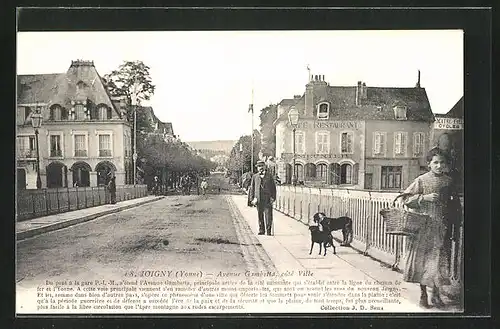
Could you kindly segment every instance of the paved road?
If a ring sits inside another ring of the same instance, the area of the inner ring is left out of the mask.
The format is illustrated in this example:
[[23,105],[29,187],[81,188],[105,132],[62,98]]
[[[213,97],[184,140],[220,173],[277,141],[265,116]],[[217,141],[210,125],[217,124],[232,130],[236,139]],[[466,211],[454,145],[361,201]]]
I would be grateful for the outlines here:
[[228,204],[224,195],[210,195],[204,196],[193,195],[189,196],[169,196],[161,200],[64,229],[42,235],[17,243],[17,280],[20,287],[31,289],[46,279],[57,280],[70,279],[90,280],[122,277],[127,271],[156,270],[172,269],[190,271],[217,271],[271,270],[273,265],[241,216],[234,216],[235,209]]

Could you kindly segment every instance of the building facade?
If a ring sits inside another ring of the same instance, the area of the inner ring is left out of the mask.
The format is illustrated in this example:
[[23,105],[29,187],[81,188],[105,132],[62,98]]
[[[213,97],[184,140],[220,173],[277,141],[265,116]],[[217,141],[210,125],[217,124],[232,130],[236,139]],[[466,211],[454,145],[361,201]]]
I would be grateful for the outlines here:
[[127,121],[125,113],[126,109],[125,99],[118,97],[112,98],[106,89],[92,61],[77,60],[72,62],[67,72],[58,74],[22,75],[17,76],[17,111],[16,115],[17,137],[17,180],[18,188],[36,188],[36,150],[35,133],[31,123],[31,115],[36,111],[41,111],[43,118],[42,125],[39,131],[39,143],[40,175],[43,188],[50,188],[78,186],[94,186],[106,184],[112,173],[116,176],[116,183],[120,185],[132,181],[132,162],[131,125]]
[[[284,182],[291,183],[294,171],[293,164],[295,158],[295,172],[299,183],[303,182],[315,186],[333,186],[357,189],[386,190],[398,190],[403,189],[426,168],[425,153],[429,146],[430,130],[434,119],[426,93],[419,83],[413,88],[371,87],[361,82],[354,86],[330,86],[320,74],[311,77],[304,94],[296,96],[292,99],[284,99],[278,105],[276,124],[276,162],[278,174]],[[293,152],[293,130],[288,121],[288,112],[295,107],[299,114],[299,121],[295,131],[295,157]]]
[[464,169],[464,159],[463,155],[464,145],[464,98],[462,97],[446,114],[436,114],[434,123],[431,130],[431,139],[432,146],[436,146],[448,152],[451,156],[453,173],[459,189],[463,193]]

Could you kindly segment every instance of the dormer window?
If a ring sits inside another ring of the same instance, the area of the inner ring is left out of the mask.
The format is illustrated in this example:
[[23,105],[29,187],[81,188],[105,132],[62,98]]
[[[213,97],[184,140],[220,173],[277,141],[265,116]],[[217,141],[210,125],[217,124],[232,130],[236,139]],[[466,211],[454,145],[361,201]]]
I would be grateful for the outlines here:
[[99,120],[106,120],[111,118],[111,109],[105,105],[100,105],[98,109],[98,116]]
[[323,103],[318,104],[318,110],[317,115],[318,119],[328,119],[329,117],[329,104],[325,102]]
[[407,120],[407,107],[402,105],[398,105],[393,108],[394,109],[395,119],[398,120]]
[[50,119],[56,121],[67,120],[67,111],[59,105],[57,104],[55,105],[53,105],[50,109]]

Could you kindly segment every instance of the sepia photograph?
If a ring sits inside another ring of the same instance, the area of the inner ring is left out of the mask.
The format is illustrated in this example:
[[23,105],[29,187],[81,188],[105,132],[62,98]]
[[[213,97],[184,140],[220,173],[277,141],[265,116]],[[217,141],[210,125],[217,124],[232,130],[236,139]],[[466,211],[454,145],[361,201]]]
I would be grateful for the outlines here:
[[16,252],[16,314],[122,314],[415,313],[464,313],[464,275],[464,30],[327,30],[263,31],[74,31],[18,32],[16,51]]

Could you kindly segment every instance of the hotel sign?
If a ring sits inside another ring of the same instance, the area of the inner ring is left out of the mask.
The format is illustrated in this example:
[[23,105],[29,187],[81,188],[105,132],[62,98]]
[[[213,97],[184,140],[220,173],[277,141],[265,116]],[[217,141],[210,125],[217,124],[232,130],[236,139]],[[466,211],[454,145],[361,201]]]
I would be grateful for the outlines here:
[[463,130],[464,126],[464,124],[463,119],[457,118],[436,118],[436,120],[434,123],[434,129],[447,130]]
[[[296,128],[301,129],[313,128],[322,129],[361,129],[361,122],[357,121],[320,121],[306,122],[308,121],[300,122],[300,120]],[[290,123],[288,121],[286,126],[290,127]]]

